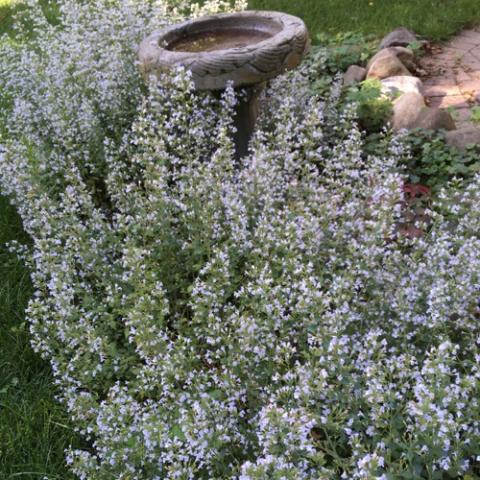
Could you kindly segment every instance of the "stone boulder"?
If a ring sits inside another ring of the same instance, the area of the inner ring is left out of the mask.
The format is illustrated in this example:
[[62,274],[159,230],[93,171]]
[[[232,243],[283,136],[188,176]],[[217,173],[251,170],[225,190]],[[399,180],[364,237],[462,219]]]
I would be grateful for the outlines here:
[[390,97],[394,97],[394,98],[406,93],[416,93],[421,95],[422,85],[421,80],[415,77],[411,76],[396,76],[392,77],[389,77],[380,81],[382,93]]
[[383,57],[388,56],[391,54],[395,55],[407,68],[411,70],[415,70],[416,66],[416,60],[414,52],[411,49],[403,47],[390,47],[381,50],[374,55],[370,60],[367,65],[367,71],[375,61]]
[[469,145],[480,144],[480,127],[469,126],[456,130],[447,132],[445,136],[447,144],[458,149],[458,150],[465,151]]
[[433,108],[427,107],[421,111],[415,122],[414,128],[418,128],[426,130],[445,130],[450,131],[457,129],[453,118],[449,112],[445,109]]
[[402,27],[396,29],[384,37],[380,44],[379,49],[398,46],[405,47],[419,40],[417,39],[415,34],[406,28]]
[[391,120],[393,130],[396,131],[403,129],[411,129],[416,128],[416,121],[419,117],[422,111],[427,108],[423,97],[421,94],[414,92],[406,92],[393,103],[393,114]]
[[388,53],[373,61],[370,65],[367,72],[367,78],[372,78],[383,79],[394,76],[403,76],[401,75],[411,76],[410,72],[397,56],[392,53]]
[[343,77],[343,84],[346,86],[350,86],[363,81],[366,76],[366,69],[362,67],[355,65],[351,65],[347,70]]

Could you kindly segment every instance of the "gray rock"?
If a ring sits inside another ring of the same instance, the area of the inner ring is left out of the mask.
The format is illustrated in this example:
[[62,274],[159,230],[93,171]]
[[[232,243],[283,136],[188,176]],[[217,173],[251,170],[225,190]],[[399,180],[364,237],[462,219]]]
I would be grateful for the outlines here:
[[453,118],[449,112],[444,109],[432,108],[427,107],[421,111],[419,115],[415,121],[413,128],[418,128],[426,130],[445,130],[449,131],[457,129]]
[[397,97],[405,93],[416,93],[421,95],[422,84],[421,80],[416,77],[410,76],[394,76],[381,80],[381,87],[382,93],[391,97]]
[[403,94],[400,98],[395,101],[393,107],[393,115],[391,121],[393,130],[396,131],[403,129],[409,129],[416,128],[416,121],[419,117],[422,111],[427,108],[423,97],[421,94],[414,92],[409,92]]
[[401,27],[396,29],[384,37],[380,44],[379,48],[382,49],[390,47],[398,46],[405,47],[417,41],[417,38],[415,34],[409,30],[403,27]]
[[366,69],[362,67],[355,65],[351,65],[347,70],[343,77],[343,84],[346,86],[350,86],[360,82],[364,80],[366,76]]
[[414,52],[410,49],[403,47],[390,47],[381,50],[374,55],[370,60],[367,65],[367,71],[375,61],[383,57],[388,56],[391,54],[395,55],[408,69],[414,70],[416,67],[416,61]]
[[447,143],[451,146],[463,151],[470,145],[476,144],[480,144],[480,128],[471,126],[472,127],[465,127],[458,130],[451,131],[446,133],[445,137]]
[[382,56],[371,63],[370,67],[367,72],[367,78],[372,78],[383,79],[394,76],[403,76],[401,75],[411,76],[410,72],[397,56],[391,53],[389,53]]

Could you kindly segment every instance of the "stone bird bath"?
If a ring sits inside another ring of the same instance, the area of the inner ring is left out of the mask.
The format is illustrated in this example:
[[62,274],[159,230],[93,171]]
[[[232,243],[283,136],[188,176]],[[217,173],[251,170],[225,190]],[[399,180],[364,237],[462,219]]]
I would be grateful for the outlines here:
[[195,86],[197,90],[222,91],[230,82],[236,88],[246,89],[246,95],[239,102],[235,116],[235,124],[237,131],[235,140],[237,159],[248,153],[248,143],[253,131],[258,111],[258,96],[267,81],[272,79],[287,70],[295,68],[303,59],[310,47],[310,38],[304,22],[299,18],[279,12],[245,11],[240,13],[224,14],[205,17],[178,24],[156,32],[144,39],[139,48],[140,67],[144,76],[156,75],[176,67],[183,67],[191,71]]

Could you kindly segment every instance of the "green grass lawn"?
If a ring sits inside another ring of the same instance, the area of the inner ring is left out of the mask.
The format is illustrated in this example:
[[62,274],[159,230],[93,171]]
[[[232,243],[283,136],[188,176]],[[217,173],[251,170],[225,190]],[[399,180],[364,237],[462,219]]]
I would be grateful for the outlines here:
[[436,40],[448,37],[463,27],[474,24],[480,24],[480,4],[478,0],[249,0],[249,7],[257,9],[268,9],[284,11],[300,16],[305,20],[311,31],[313,38],[318,32],[333,33],[356,31],[381,36],[399,26],[405,26],[412,29],[417,33]]
[[[330,33],[336,33],[350,31],[360,31],[364,33],[370,33],[380,36],[399,26],[406,26],[420,34],[436,40],[448,37],[463,27],[474,24],[480,24],[480,6],[478,0],[296,0],[249,0],[249,6],[253,9],[266,9],[290,12],[303,18],[309,26],[313,37],[319,32]],[[11,16],[13,10],[20,8],[21,0],[0,0],[0,34],[10,30],[12,21]],[[41,0],[42,4],[54,15],[55,9],[53,0]]]
[[29,332],[24,320],[24,309],[32,292],[27,270],[14,254],[9,253],[4,245],[7,241],[15,239],[28,242],[16,213],[5,198],[0,197],[0,380],[0,480],[31,479],[39,480],[48,475],[49,480],[71,478],[64,467],[64,449],[70,444],[76,444],[76,438],[68,421],[66,412],[54,399],[55,390],[53,386],[49,366],[40,359],[32,350],[29,344]]

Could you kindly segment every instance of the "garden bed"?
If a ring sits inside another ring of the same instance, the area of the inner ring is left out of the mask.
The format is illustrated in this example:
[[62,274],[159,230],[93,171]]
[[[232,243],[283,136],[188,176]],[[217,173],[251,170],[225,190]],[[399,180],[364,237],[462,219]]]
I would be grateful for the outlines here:
[[[59,27],[43,20],[43,11],[33,5],[24,12],[29,30],[22,44],[1,43],[0,185],[20,214],[26,234],[8,247],[29,266],[33,290],[26,313],[32,345],[51,367],[61,401],[81,441],[74,440],[65,455],[71,473],[81,479],[291,479],[417,479],[478,478],[480,474],[480,388],[479,267],[480,179],[473,168],[458,172],[446,167],[464,162],[435,137],[395,135],[375,124],[362,129],[361,107],[378,105],[372,91],[342,91],[341,75],[348,64],[368,59],[368,47],[352,50],[352,35],[319,47],[301,68],[272,82],[262,99],[262,112],[249,155],[236,163],[232,141],[235,92],[230,88],[220,97],[197,93],[187,72],[176,71],[146,85],[136,63],[136,45],[151,31],[186,17],[230,7],[213,2],[191,12],[189,3],[109,2],[81,3],[65,0]],[[411,216],[410,205],[422,208],[421,216]],[[429,171],[427,159],[432,157],[437,168]]]

